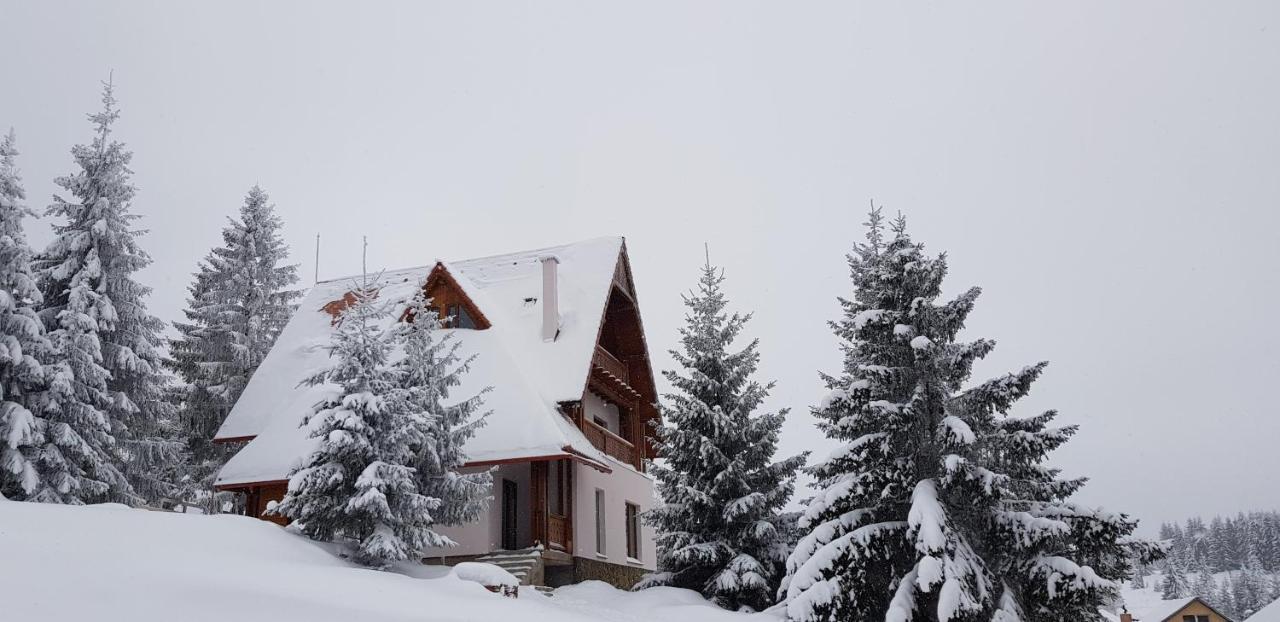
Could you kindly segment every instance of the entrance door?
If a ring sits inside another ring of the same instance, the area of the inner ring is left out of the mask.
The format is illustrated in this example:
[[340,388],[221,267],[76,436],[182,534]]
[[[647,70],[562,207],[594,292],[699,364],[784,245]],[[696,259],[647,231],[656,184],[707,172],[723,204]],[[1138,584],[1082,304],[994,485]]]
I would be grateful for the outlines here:
[[501,547],[506,550],[514,550],[518,548],[517,543],[517,487],[515,482],[503,478],[502,487],[501,534],[502,542]]

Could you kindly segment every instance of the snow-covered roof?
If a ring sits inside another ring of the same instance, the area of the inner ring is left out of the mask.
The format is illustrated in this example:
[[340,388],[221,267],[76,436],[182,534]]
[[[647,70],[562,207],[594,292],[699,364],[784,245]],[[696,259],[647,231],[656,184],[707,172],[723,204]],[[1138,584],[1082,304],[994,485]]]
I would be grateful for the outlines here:
[[1196,599],[1190,597],[1172,600],[1163,600],[1141,611],[1130,611],[1134,618],[1141,622],[1162,622],[1178,612]]
[[[487,423],[464,448],[473,463],[572,454],[605,464],[609,461],[556,409],[559,402],[581,400],[623,239],[611,236],[555,247],[489,257],[440,262],[492,325],[486,330],[448,329],[458,335],[462,356],[477,355],[472,367],[452,396],[465,397],[491,386],[483,407],[491,412]],[[303,380],[331,365],[327,349],[334,328],[331,315],[321,308],[353,289],[354,278],[324,281],[311,288],[215,436],[218,441],[253,439],[219,471],[218,486],[282,480],[316,445],[299,424],[330,387],[302,385]],[[552,255],[559,260],[557,277],[560,331],[554,341],[542,340],[542,258]],[[436,265],[385,272],[379,276],[380,299],[404,302],[420,287]]]
[[1259,610],[1248,618],[1249,622],[1280,622],[1280,599],[1275,601]]

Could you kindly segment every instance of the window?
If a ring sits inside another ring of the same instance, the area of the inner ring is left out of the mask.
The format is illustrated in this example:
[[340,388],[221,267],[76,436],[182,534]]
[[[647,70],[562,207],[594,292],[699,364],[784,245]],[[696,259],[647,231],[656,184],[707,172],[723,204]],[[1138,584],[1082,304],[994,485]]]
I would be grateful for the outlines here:
[[605,526],[605,492],[601,489],[595,489],[595,508],[596,550],[597,554],[603,555],[606,553],[605,536],[606,531]]
[[472,329],[476,328],[475,322],[463,305],[457,304],[453,304],[446,307],[446,326],[450,328]]
[[627,552],[627,557],[636,560],[640,560],[640,545],[639,536],[640,526],[639,507],[631,503],[626,503],[625,508],[626,512],[625,517]]
[[1203,615],[1182,615],[1182,622],[1209,622],[1209,616]]

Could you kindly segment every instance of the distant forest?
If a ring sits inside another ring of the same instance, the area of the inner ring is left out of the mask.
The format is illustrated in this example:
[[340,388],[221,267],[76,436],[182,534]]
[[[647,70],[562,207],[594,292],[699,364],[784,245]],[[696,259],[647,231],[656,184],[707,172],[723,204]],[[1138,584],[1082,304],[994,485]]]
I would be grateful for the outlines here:
[[[1136,589],[1155,588],[1165,600],[1197,595],[1219,610],[1237,620],[1244,620],[1263,607],[1280,597],[1280,512],[1259,511],[1230,517],[1216,517],[1207,523],[1201,518],[1190,518],[1185,524],[1169,523],[1161,525],[1159,538],[1167,548],[1167,557],[1149,569],[1137,563],[1131,587]],[[1153,570],[1160,571],[1161,577],[1150,585],[1146,577]]]
[[1280,573],[1280,512],[1257,511],[1230,517],[1215,517],[1207,522],[1199,517],[1188,519],[1185,524],[1167,523],[1161,525],[1159,537],[1169,548],[1167,561],[1177,561],[1186,569],[1194,570],[1204,563],[1213,573],[1247,569],[1252,562],[1268,573]]

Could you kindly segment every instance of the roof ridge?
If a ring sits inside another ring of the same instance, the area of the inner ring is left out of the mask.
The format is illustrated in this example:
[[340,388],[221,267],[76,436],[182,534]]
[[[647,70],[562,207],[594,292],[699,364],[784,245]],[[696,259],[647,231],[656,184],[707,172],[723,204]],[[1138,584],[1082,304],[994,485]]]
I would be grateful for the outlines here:
[[[391,274],[432,269],[436,264],[455,265],[468,262],[473,262],[540,253],[603,240],[616,240],[621,242],[625,236],[613,235],[606,235],[588,238],[562,244],[511,252],[459,259],[438,259],[429,264],[382,270],[380,274]],[[316,284],[328,284],[358,278],[363,275],[357,274],[352,274],[340,277],[318,280]]]

